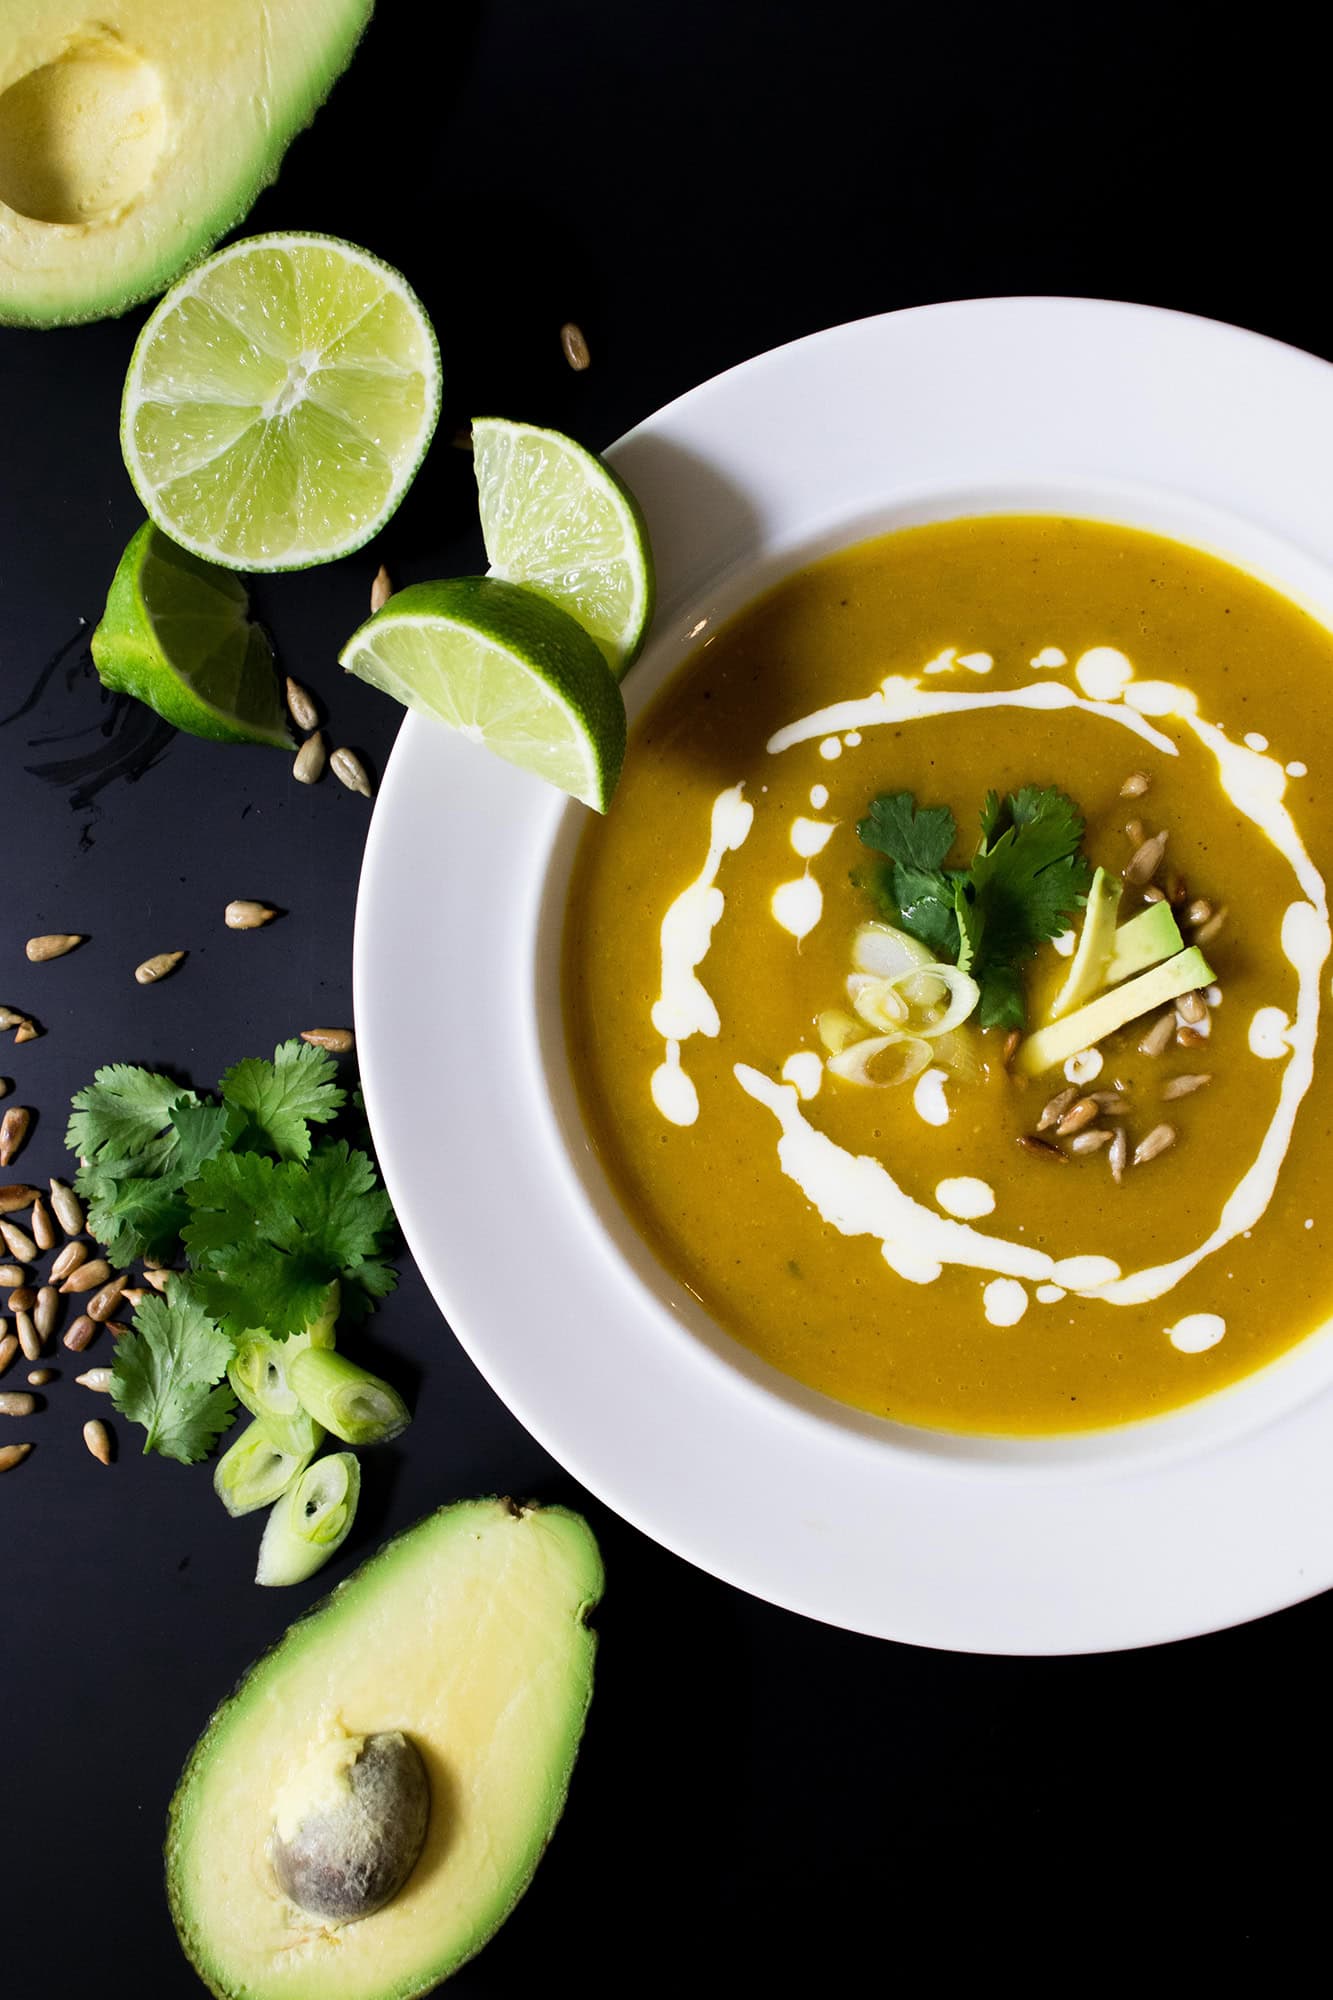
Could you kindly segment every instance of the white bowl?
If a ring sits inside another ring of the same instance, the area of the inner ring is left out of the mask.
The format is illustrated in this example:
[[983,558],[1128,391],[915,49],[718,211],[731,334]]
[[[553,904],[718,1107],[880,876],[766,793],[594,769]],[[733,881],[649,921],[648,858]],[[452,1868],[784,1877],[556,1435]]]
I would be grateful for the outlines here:
[[[915,1431],[858,1414],[782,1378],[723,1335],[658,1264],[622,1215],[585,1138],[567,1072],[557,976],[564,887],[583,812],[447,731],[412,715],[401,731],[372,821],[356,918],[355,989],[362,1078],[381,1165],[408,1243],[453,1330],[511,1410],[588,1489],[689,1561],[774,1602],[851,1629],[938,1647],[1020,1654],[1104,1650],[1184,1637],[1277,1609],[1333,1583],[1333,1335],[1327,1327],[1249,1379],[1166,1417],[1076,1438],[1006,1442]],[[1060,511],[1160,530],[1249,567],[1333,625],[1333,367],[1238,329],[1145,308],[1078,300],[1008,299],[923,308],[838,328],[759,357],[683,397],[621,440],[609,455],[643,502],[658,562],[659,604],[652,642],[625,686],[633,718],[712,625],[813,556],[904,524],[989,511]]]

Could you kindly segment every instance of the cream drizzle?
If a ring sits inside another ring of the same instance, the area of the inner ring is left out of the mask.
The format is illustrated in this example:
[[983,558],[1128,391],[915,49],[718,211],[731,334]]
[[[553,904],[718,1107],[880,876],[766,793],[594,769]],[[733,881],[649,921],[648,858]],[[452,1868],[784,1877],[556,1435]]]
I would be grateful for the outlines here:
[[799,941],[803,940],[818,923],[822,914],[823,898],[819,884],[808,874],[780,884],[770,899],[771,912],[776,922]]
[[823,850],[835,829],[836,823],[817,821],[799,815],[794,821],[790,830],[790,844],[799,857],[807,860],[816,856]]
[[917,1079],[913,1092],[913,1105],[917,1115],[931,1127],[943,1127],[949,1122],[950,1110],[945,1094],[946,1071],[939,1068],[929,1068]]
[[1044,682],[1002,692],[974,694],[926,691],[904,676],[889,676],[875,693],[828,706],[773,733],[766,746],[770,754],[777,754],[817,736],[838,744],[838,737],[829,732],[916,720],[963,711],[1011,707],[1048,712],[1063,709],[1078,709],[1114,721],[1166,755],[1178,755],[1174,742],[1122,703],[1110,703],[1085,699],[1061,682]]
[[1026,1312],[1029,1300],[1023,1285],[1012,1279],[1002,1278],[990,1281],[983,1289],[983,1312],[988,1323],[998,1327],[1009,1327],[1017,1324]]
[[696,974],[711,945],[712,934],[723,913],[725,899],[715,880],[724,855],[741,848],[753,825],[754,807],[744,799],[744,785],[740,783],[717,795],[711,808],[709,848],[700,874],[674,899],[660,926],[661,990],[651,1014],[653,1027],[666,1043],[665,1061],[653,1074],[651,1087],[654,1102],[664,1117],[676,1124],[692,1124],[698,1117],[697,1091],[680,1064],[680,1044],[696,1032],[715,1038],[721,1028],[716,1006]]
[[786,1058],[781,1071],[783,1079],[794,1087],[802,1100],[809,1100],[817,1095],[821,1086],[824,1066],[821,1057],[812,1051],[800,1051]]
[[976,1220],[993,1212],[996,1205],[994,1190],[989,1184],[975,1177],[959,1176],[942,1180],[936,1185],[935,1198],[938,1207],[951,1216],[966,1221]]
[[1225,1336],[1226,1322],[1220,1315],[1206,1313],[1195,1313],[1184,1317],[1166,1330],[1170,1340],[1179,1351],[1190,1354],[1203,1353],[1215,1345]]
[[1037,670],[1062,668],[1067,665],[1067,656],[1060,648],[1052,646],[1048,646],[1041,649],[1029,663],[1032,668]]

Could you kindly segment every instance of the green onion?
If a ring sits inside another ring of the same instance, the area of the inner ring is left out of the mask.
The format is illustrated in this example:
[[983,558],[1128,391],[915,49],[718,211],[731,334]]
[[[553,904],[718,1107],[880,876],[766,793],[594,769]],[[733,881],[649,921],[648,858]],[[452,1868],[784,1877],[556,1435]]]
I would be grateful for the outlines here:
[[309,1427],[314,1439],[304,1456],[298,1456],[273,1441],[261,1421],[250,1424],[216,1464],[214,1478],[215,1491],[231,1516],[238,1517],[275,1502],[304,1468],[321,1434],[312,1422]]
[[308,1467],[277,1501],[266,1525],[259,1552],[255,1581],[262,1586],[283,1586],[302,1581],[317,1571],[338,1549],[351,1529],[359,1496],[360,1478],[358,1462],[349,1451],[324,1457]]
[[410,1413],[401,1396],[387,1383],[334,1351],[310,1348],[294,1358],[288,1371],[290,1384],[307,1412],[342,1441],[358,1445],[373,1444],[397,1436],[411,1422]]

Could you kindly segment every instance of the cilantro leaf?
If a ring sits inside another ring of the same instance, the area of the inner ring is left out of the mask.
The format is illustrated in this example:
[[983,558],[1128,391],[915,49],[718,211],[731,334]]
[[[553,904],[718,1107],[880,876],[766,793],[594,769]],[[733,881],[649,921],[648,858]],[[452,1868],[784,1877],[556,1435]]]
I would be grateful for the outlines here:
[[250,1153],[229,1153],[206,1163],[186,1192],[191,1214],[183,1233],[192,1261],[200,1266],[191,1282],[197,1295],[230,1332],[238,1334],[258,1324],[280,1339],[303,1329],[317,1314],[331,1280],[338,1276],[351,1291],[378,1298],[394,1286],[394,1274],[379,1254],[393,1218],[391,1207],[367,1156],[341,1141],[321,1144],[306,1165]]
[[939,871],[956,838],[956,823],[951,810],[946,806],[917,810],[911,792],[904,791],[892,794],[880,794],[870,802],[866,817],[858,823],[857,834],[865,846],[888,855],[896,862],[925,873]]
[[89,1228],[114,1262],[124,1264],[144,1254],[171,1257],[189,1213],[181,1191],[203,1162],[229,1143],[237,1118],[224,1107],[200,1100],[185,1092],[171,1105],[165,1131],[151,1139],[146,1150],[119,1160],[99,1156],[75,1178],[86,1199]]
[[103,1169],[115,1163],[133,1163],[127,1171],[142,1173],[158,1171],[176,1144],[175,1132],[166,1131],[172,1107],[179,1102],[197,1102],[196,1094],[169,1077],[120,1063],[97,1070],[93,1083],[74,1097],[65,1143],[83,1160]]
[[122,1415],[145,1428],[144,1453],[153,1450],[187,1464],[204,1458],[233,1420],[237,1400],[223,1380],[234,1346],[183,1285],[174,1281],[168,1298],[144,1299],[136,1310],[136,1329],[118,1342],[112,1371],[111,1398]]
[[955,902],[954,907],[959,939],[957,962],[959,970],[970,973],[980,952],[985,928],[985,908],[978,904],[973,895],[966,877],[960,877],[955,883]]
[[333,1058],[318,1047],[293,1039],[277,1047],[272,1063],[259,1058],[245,1059],[226,1071],[219,1086],[224,1102],[244,1116],[234,1143],[240,1150],[273,1152],[283,1159],[305,1161],[310,1155],[309,1123],[328,1123],[344,1103],[344,1092],[332,1081],[337,1067]]

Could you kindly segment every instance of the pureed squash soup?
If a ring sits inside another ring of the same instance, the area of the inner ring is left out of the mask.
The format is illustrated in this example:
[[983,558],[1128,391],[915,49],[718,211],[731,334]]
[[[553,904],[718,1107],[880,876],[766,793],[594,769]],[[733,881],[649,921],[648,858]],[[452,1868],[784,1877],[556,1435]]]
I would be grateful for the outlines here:
[[735,1339],[799,1382],[895,1421],[961,1432],[1046,1433],[1109,1425],[1167,1410],[1255,1370],[1333,1314],[1333,1243],[1322,1209],[1333,1083],[1319,1020],[1330,940],[1323,878],[1333,859],[1333,637],[1308,615],[1260,582],[1189,547],[1130,529],[1054,516],[972,518],[902,531],[840,552],[790,577],[704,642],[637,725],[613,809],[582,836],[567,909],[563,977],[568,1052],[587,1127],[619,1201],[664,1265]]

